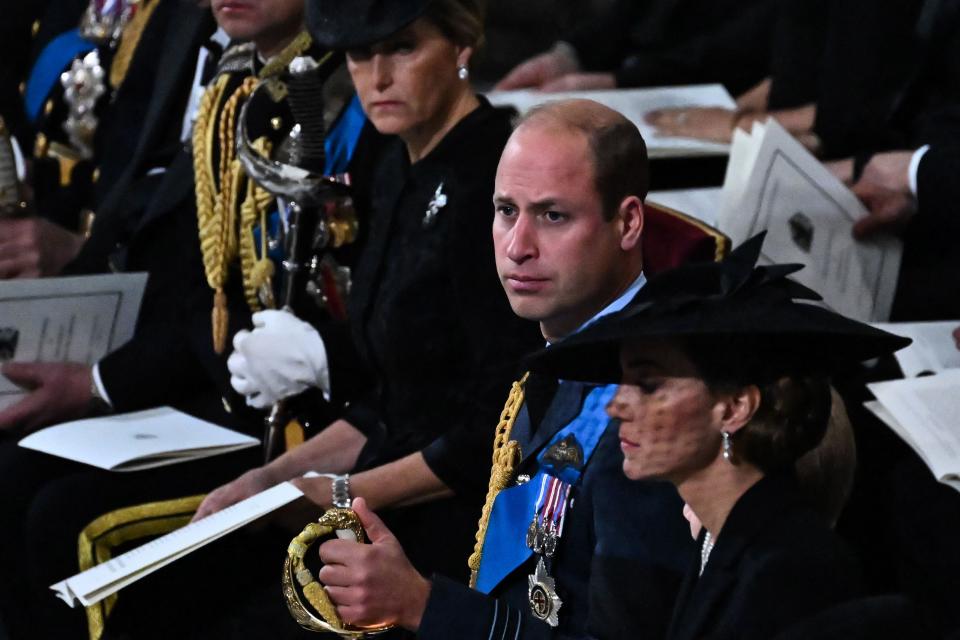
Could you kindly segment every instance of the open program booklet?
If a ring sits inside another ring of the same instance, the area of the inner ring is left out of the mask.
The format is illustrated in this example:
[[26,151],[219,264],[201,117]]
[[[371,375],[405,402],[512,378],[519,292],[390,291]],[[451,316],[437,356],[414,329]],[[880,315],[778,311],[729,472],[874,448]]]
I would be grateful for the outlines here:
[[868,384],[876,400],[865,403],[866,407],[901,437],[927,465],[938,480],[960,491],[960,369],[949,369],[933,375]]
[[860,321],[883,321],[888,319],[899,269],[902,249],[900,241],[892,238],[857,242],[852,236],[853,223],[868,213],[854,194],[772,118],[763,123],[755,123],[750,133],[735,131],[717,219],[717,227],[729,236],[735,247],[764,229],[768,232],[760,259],[764,263],[802,263],[807,267],[791,276],[823,295],[825,306]]
[[259,440],[196,418],[167,406],[143,411],[73,421],[45,428],[20,440],[20,446],[112,471],[135,471],[234,451],[259,445]]
[[[102,275],[10,280],[0,281],[0,362],[73,362],[91,365],[129,340],[133,334],[147,278],[145,272]],[[0,374],[0,410],[24,398],[27,392]]]

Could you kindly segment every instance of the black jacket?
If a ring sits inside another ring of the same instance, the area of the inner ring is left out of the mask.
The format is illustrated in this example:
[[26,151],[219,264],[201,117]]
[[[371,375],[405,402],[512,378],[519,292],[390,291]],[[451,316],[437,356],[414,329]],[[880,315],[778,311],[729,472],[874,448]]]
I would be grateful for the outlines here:
[[675,607],[668,637],[672,640],[769,639],[792,624],[819,611],[857,596],[859,589],[859,572],[853,557],[823,521],[799,496],[792,477],[766,476],[748,490],[735,505],[722,529],[702,575],[698,576],[700,565],[699,552],[688,571]]
[[[380,464],[421,449],[444,432],[467,442],[464,450],[476,454],[476,465],[489,465],[488,449],[504,397],[513,378],[515,363],[527,352],[543,343],[537,325],[514,316],[495,270],[492,237],[494,174],[511,129],[508,115],[485,102],[454,127],[431,153],[411,166],[405,147],[398,139],[387,149],[376,176],[369,238],[355,270],[349,304],[349,326],[358,359],[366,366],[372,382],[366,392],[351,402],[345,418],[369,438],[357,466],[364,467]],[[324,337],[331,347],[331,378],[336,389],[338,369],[351,354]],[[423,222],[440,184],[447,201],[430,223]],[[435,467],[434,471],[443,479],[446,469]]]

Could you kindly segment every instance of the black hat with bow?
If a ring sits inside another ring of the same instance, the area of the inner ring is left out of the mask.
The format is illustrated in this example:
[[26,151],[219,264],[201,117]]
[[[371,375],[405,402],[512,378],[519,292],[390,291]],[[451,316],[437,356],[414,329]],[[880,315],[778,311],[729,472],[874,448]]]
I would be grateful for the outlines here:
[[790,373],[828,374],[849,364],[889,354],[910,344],[910,340],[855,321],[814,303],[822,299],[820,295],[786,276],[803,268],[798,264],[756,266],[765,232],[745,242],[721,262],[692,264],[666,271],[652,278],[629,306],[617,313],[603,318],[578,333],[529,357],[529,369],[563,379],[618,383],[621,379],[620,346],[624,340],[644,339],[689,341],[700,349],[715,347],[723,353],[732,378],[769,378]]

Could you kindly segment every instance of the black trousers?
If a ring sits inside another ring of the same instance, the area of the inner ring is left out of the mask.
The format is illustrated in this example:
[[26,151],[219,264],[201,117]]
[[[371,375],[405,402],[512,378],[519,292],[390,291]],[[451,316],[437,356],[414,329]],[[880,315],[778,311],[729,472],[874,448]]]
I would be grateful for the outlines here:
[[93,519],[116,509],[156,501],[174,499],[208,492],[260,462],[260,449],[256,448],[221,456],[149,470],[124,473],[109,472],[20,448],[12,437],[0,439],[0,476],[5,481],[0,497],[0,564],[3,574],[0,580],[0,617],[7,626],[11,640],[43,638],[87,638],[87,624],[84,608],[70,609],[55,596],[48,586],[78,572],[78,535]]

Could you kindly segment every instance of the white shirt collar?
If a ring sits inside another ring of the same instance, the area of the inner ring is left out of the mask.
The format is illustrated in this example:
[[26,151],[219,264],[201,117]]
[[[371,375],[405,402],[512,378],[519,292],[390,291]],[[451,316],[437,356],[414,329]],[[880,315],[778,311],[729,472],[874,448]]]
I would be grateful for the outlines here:
[[[639,275],[624,292],[599,312],[584,323],[569,335],[578,333],[604,316],[610,315],[621,310],[629,304],[640,290],[646,283],[646,279],[642,270]],[[546,346],[551,346],[549,340]]]

